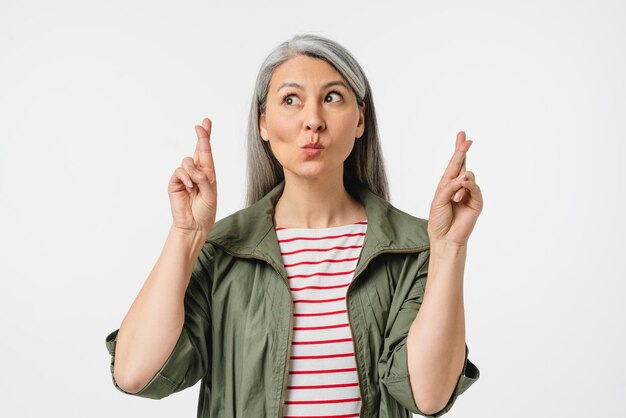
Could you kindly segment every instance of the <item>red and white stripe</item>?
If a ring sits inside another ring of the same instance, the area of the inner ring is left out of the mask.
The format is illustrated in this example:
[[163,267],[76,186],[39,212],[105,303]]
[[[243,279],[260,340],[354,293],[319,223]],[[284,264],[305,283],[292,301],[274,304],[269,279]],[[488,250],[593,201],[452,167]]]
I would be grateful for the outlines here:
[[353,224],[321,229],[275,228],[294,303],[294,330],[289,365],[289,372],[284,410],[284,418],[324,417],[349,418],[358,417],[362,402],[360,392],[351,331],[347,315],[346,292],[353,277],[363,244],[367,226],[367,220]]

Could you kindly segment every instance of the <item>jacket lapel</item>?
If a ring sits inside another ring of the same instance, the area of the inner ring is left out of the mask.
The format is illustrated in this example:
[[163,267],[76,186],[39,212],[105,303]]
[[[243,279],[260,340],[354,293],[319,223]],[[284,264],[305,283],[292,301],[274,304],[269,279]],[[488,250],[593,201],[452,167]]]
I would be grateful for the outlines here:
[[[267,261],[287,280],[287,273],[284,267],[273,220],[274,209],[283,191],[285,182],[283,180],[262,198],[249,207],[236,212],[215,223],[207,240],[223,248],[232,255],[242,257],[252,257]],[[398,209],[366,188],[362,188],[358,190],[358,198],[365,207],[368,223],[364,245],[355,272],[355,277],[375,255],[387,251],[414,251],[428,248],[427,220],[415,217]]]

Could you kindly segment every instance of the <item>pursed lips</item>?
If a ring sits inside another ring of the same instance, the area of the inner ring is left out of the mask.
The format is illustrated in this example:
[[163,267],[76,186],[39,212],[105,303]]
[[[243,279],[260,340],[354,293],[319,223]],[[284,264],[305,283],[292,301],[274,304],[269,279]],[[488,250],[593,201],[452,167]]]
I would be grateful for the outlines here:
[[322,152],[323,148],[324,147],[319,144],[308,144],[303,147],[302,146],[303,153],[309,157],[315,157],[319,156]]

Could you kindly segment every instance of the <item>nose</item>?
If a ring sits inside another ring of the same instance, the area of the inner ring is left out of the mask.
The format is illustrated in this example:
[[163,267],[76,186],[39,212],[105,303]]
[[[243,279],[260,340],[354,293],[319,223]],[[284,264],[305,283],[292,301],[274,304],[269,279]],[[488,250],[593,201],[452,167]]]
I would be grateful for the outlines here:
[[325,123],[323,118],[320,114],[319,106],[315,105],[312,105],[309,111],[306,115],[306,127],[307,131],[311,131],[315,133],[322,131],[325,127]]

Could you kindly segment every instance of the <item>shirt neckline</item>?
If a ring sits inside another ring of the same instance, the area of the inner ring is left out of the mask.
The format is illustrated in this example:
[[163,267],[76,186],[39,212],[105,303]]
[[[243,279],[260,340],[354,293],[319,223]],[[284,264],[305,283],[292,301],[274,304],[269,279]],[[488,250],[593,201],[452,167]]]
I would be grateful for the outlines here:
[[367,225],[368,221],[367,219],[363,219],[363,220],[352,223],[333,227],[323,228],[302,228],[280,227],[274,227],[275,231],[279,232],[290,231],[313,232],[322,232],[333,231],[351,227],[354,227],[358,225]]

